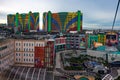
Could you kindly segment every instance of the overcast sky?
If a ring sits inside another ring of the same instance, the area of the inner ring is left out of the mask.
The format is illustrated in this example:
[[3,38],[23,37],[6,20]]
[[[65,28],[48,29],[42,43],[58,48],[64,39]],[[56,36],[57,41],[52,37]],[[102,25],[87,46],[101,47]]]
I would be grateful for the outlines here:
[[[89,29],[96,28],[101,28],[99,29],[106,28],[111,28],[117,5],[118,0],[0,0],[0,23],[7,23],[7,14],[15,14],[16,12],[23,13],[28,13],[30,11],[34,12],[38,12],[42,15],[43,12],[46,12],[50,10],[52,12],[75,12],[79,10],[83,13],[83,28],[91,28]],[[120,5],[119,8],[118,13],[114,29],[120,29]],[[40,24],[41,22],[42,21],[40,17]]]

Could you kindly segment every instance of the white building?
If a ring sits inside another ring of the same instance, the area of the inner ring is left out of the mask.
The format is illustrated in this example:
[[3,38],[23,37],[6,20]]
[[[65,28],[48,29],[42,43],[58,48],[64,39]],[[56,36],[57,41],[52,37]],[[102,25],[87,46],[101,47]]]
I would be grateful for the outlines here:
[[45,47],[46,43],[46,41],[45,40],[41,40],[27,39],[15,39],[15,56],[14,60],[17,66],[18,65],[23,66],[21,65],[25,66],[29,66],[33,67],[34,65],[34,59],[35,55],[34,57],[35,53],[34,55],[35,47]]

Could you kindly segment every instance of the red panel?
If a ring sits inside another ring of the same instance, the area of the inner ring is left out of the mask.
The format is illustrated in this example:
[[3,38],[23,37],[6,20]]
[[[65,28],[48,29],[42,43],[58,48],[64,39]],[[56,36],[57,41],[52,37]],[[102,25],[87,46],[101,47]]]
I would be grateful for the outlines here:
[[44,63],[45,55],[45,51],[44,47],[35,47],[35,67],[41,67],[39,68],[44,67]]

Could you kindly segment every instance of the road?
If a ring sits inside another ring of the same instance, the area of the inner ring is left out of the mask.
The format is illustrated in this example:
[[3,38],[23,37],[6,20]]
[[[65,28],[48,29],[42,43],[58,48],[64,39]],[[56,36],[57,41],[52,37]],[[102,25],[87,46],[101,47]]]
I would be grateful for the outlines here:
[[57,52],[56,55],[56,67],[55,65],[56,71],[57,71],[63,74],[70,75],[88,75],[95,76],[96,74],[92,72],[80,71],[75,71],[71,70],[71,71],[64,70],[62,65],[63,65],[61,61],[60,54],[65,53],[63,52],[68,52],[66,51],[59,51],[61,52]]

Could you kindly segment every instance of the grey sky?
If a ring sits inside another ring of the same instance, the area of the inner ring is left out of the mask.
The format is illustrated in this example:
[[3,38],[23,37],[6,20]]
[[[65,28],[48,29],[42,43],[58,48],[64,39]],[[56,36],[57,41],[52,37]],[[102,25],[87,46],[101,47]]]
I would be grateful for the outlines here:
[[[83,28],[107,28],[111,27],[113,20],[115,12],[115,8],[116,10],[118,0],[0,0],[0,23],[6,23],[7,21],[7,14],[15,14],[16,12],[23,13],[28,13],[29,11],[36,12],[40,12],[41,15],[44,12],[46,12],[50,10],[50,11],[55,12],[75,12],[79,10],[83,13]],[[115,27],[115,28],[119,28],[120,30],[119,26],[120,28],[120,8],[119,8],[116,22]],[[42,21],[41,19],[40,21]]]

